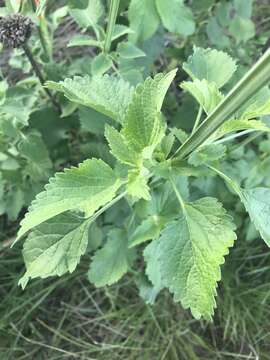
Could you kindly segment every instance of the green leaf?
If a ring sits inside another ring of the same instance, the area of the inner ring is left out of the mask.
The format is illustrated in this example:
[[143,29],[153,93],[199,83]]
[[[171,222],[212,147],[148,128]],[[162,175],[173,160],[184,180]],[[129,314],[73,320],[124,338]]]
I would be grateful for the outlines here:
[[242,200],[250,216],[251,221],[253,222],[256,228],[260,233],[261,236],[267,245],[270,247],[270,189],[261,187],[260,188],[246,189],[242,191]]
[[27,231],[47,220],[55,216],[68,210],[77,210],[84,211],[86,216],[90,216],[100,207],[112,200],[121,184],[120,180],[116,176],[113,170],[105,163],[101,160],[93,159],[88,159],[82,163],[76,168],[67,169],[62,173],[57,173],[46,186],[44,191],[37,195],[24,219],[22,220],[20,230],[18,234],[18,238],[22,237]]
[[215,300],[217,283],[221,278],[220,265],[224,263],[224,256],[227,255],[236,238],[234,231],[235,227],[230,217],[226,213],[221,204],[215,198],[204,198],[192,203],[188,203],[184,205],[183,213],[179,219],[168,224],[162,234],[159,240],[159,257],[162,279],[165,285],[174,295],[175,301],[181,301],[184,308],[190,308],[193,315],[198,319],[202,317],[209,319],[212,317],[216,305]]
[[91,108],[80,106],[79,109],[79,117],[80,123],[82,130],[98,135],[103,135],[105,130],[105,126],[106,124],[111,122],[110,118],[95,110]]
[[133,166],[140,166],[140,161],[141,157],[128,146],[128,144],[123,135],[114,128],[110,126],[106,126],[105,131],[105,136],[109,144],[112,155],[121,162],[128,165]]
[[195,24],[191,10],[183,4],[183,0],[170,0],[169,2],[162,0],[156,0],[157,9],[160,16],[163,24],[166,29],[173,33],[176,33],[181,35],[186,36],[193,34],[195,30]]
[[67,272],[73,272],[80,260],[80,257],[86,252],[88,241],[88,235],[89,221],[70,213],[64,213],[53,218],[36,227],[30,234],[24,244],[23,251],[24,260],[26,265],[26,274],[21,278],[19,282],[24,289],[30,278],[34,279],[38,277],[44,278],[55,275],[60,276]]
[[225,157],[226,151],[226,147],[222,144],[210,144],[198,148],[198,150],[194,151],[190,156],[188,160],[188,163],[194,166],[199,166],[206,163],[210,163],[214,161],[220,160]]
[[226,53],[221,51],[213,50],[208,48],[206,49],[194,47],[193,54],[189,57],[187,62],[183,64],[183,68],[189,75],[193,79],[206,80],[210,83],[215,82],[218,88],[220,88],[228,82],[234,73],[236,69],[236,62]]
[[163,225],[163,220],[160,216],[153,215],[142,221],[142,223],[138,226],[137,227],[130,237],[128,242],[129,244],[129,248],[139,245],[149,240],[156,239],[159,235]]
[[95,77],[91,79],[87,76],[83,77],[75,77],[72,79],[65,79],[64,81],[57,83],[50,81],[46,83],[47,87],[62,92],[71,101],[94,109],[108,116],[117,121],[122,122],[129,104],[131,100],[133,92],[133,87],[130,86],[129,83],[119,78],[107,75],[100,77]]
[[140,169],[133,169],[129,170],[128,177],[127,190],[128,194],[137,199],[141,199],[149,200],[150,198],[150,192],[149,194],[150,189],[147,183],[147,179],[144,173],[143,174],[144,169]]
[[102,53],[101,53],[94,58],[93,59],[91,63],[91,73],[96,76],[98,76],[102,75],[106,72],[112,67],[113,63],[111,59],[106,55]]
[[91,0],[83,1],[84,5],[85,5],[83,8],[77,7],[77,4],[75,0],[70,1],[76,5],[69,10],[70,14],[81,27],[86,28],[91,27],[89,26],[95,27],[104,13],[104,8],[102,2],[99,0]]
[[206,80],[205,79],[201,80],[196,79],[192,82],[188,81],[183,82],[181,85],[182,88],[190,93],[198,102],[203,108],[206,113],[208,114],[222,101],[224,97],[220,91],[219,91],[217,86],[215,82],[210,83]]
[[160,243],[158,240],[154,240],[148,245],[147,246],[144,251],[144,258],[146,263],[146,267],[145,271],[148,278],[150,280],[154,287],[156,294],[164,288],[164,283],[162,277],[161,269],[161,265],[159,261],[160,250],[159,247]]
[[160,22],[158,14],[156,9],[155,0],[131,0],[128,12],[128,16],[130,28],[135,32],[128,37],[133,43],[142,42],[152,37],[158,28]]
[[120,56],[125,59],[133,59],[143,57],[147,55],[140,49],[132,43],[130,42],[121,42],[117,48],[117,51]]
[[113,33],[112,36],[112,41],[113,41],[123,36],[128,34],[132,34],[134,33],[132,29],[124,25],[120,24],[116,24],[114,27]]
[[215,134],[215,138],[219,138],[229,133],[244,130],[254,130],[258,131],[269,132],[270,128],[265,124],[261,121],[257,120],[246,120],[236,119],[232,119],[227,121],[217,130]]
[[250,19],[246,19],[239,16],[237,16],[233,19],[232,19],[229,27],[229,31],[231,35],[235,38],[236,42],[236,44],[240,44],[241,42],[245,43],[246,42],[250,39],[254,37],[256,33],[254,24]]
[[130,262],[131,262],[133,253],[131,249],[130,251],[127,246],[127,235],[125,231],[118,229],[114,229],[109,233],[109,237],[106,243],[101,249],[97,251],[90,266],[90,269],[88,273],[88,277],[90,282],[94,283],[96,287],[102,287],[107,285],[111,285],[120,280],[123,275],[128,271]]
[[75,35],[69,42],[67,45],[67,47],[81,46],[90,46],[102,48],[102,44],[98,41],[94,39],[90,36],[86,35]]
[[154,78],[147,78],[144,83],[137,86],[131,102],[130,102],[124,122],[122,133],[125,138],[134,151],[140,153],[144,152],[144,157],[149,157],[150,158],[154,149],[165,134],[164,127],[160,113],[163,101],[167,91],[176,74],[176,70],[174,70],[165,75],[161,74],[156,75]]

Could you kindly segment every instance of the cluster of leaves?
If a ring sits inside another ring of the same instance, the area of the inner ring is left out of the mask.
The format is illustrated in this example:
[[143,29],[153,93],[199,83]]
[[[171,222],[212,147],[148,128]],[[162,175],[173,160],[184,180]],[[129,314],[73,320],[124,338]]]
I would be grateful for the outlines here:
[[[204,14],[205,8],[188,7],[183,0],[133,0],[120,3],[124,14],[112,28],[106,24],[106,3],[100,0],[69,0],[67,5],[56,9],[49,6],[50,1],[38,1],[35,8],[31,1],[18,2],[7,1],[0,14],[21,11],[32,18],[39,30],[30,39],[33,52],[47,80],[45,87],[54,94],[61,111],[54,109],[35,76],[25,77],[14,85],[11,80],[2,80],[0,84],[1,119],[0,124],[0,212],[15,220],[22,209],[32,203],[21,224],[17,240],[27,235],[23,248],[26,271],[20,282],[24,289],[30,279],[60,275],[74,271],[84,253],[93,256],[87,278],[98,287],[114,284],[128,272],[133,273],[141,295],[147,303],[153,303],[159,292],[166,287],[196,318],[203,317],[209,319],[213,316],[217,283],[221,278],[221,266],[236,238],[236,228],[242,229],[247,239],[252,240],[260,235],[270,246],[270,194],[268,177],[269,129],[266,116],[270,114],[270,89],[266,86],[240,108],[201,145],[182,160],[177,157],[179,147],[195,133],[202,119],[207,117],[226,100],[228,91],[241,75],[233,58],[223,51],[194,46],[192,56],[189,51],[190,44],[184,47],[176,62],[182,61],[186,50],[190,55],[179,71],[182,81],[176,95],[166,94],[173,81],[178,88],[176,80],[177,69],[150,77],[150,73],[155,71],[153,64],[164,47],[164,32],[186,44],[187,36],[192,36],[196,44],[198,37],[194,13]],[[218,46],[210,36],[221,30],[238,45],[254,35],[240,39],[239,27],[251,27],[251,2],[236,0],[230,3],[220,3],[211,9],[217,15],[208,21],[208,32],[211,42],[221,49],[229,46],[228,40]],[[66,41],[68,48],[79,49],[81,55],[70,62],[58,58],[52,42],[65,19],[72,19],[79,32]],[[27,74],[32,70],[21,49],[17,49],[10,55],[9,66]],[[255,135],[265,136],[258,148],[245,152],[245,143],[230,145],[233,138]],[[172,70],[175,66],[175,53],[167,67]],[[176,106],[176,116],[169,116]],[[258,161],[258,153],[262,155],[263,161]],[[198,107],[196,121],[193,113]],[[213,3],[206,0],[207,8]],[[181,105],[177,103],[180,92]],[[188,103],[188,111],[182,110]],[[163,105],[168,111],[161,111]]]

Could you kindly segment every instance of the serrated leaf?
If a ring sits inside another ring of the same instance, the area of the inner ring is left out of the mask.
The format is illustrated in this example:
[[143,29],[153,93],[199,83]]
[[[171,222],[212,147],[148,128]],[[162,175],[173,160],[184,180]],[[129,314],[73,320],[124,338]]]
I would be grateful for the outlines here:
[[198,149],[191,154],[188,160],[188,163],[194,166],[198,166],[202,165],[206,163],[210,163],[214,161],[220,160],[225,157],[226,151],[226,147],[222,144],[210,144],[198,148]]
[[250,216],[251,221],[253,222],[256,228],[260,233],[261,236],[267,245],[270,247],[270,189],[261,187],[260,188],[246,189],[242,191],[242,199],[247,210]]
[[193,34],[195,30],[195,23],[192,12],[188,7],[184,5],[183,0],[170,0],[169,2],[162,0],[156,0],[157,9],[160,16],[163,24],[166,29],[173,33],[176,33],[181,35],[186,36]]
[[30,234],[26,240],[23,247],[23,254],[26,267],[26,272],[19,282],[24,289],[30,278],[31,280],[38,277],[45,278],[56,275],[60,276],[67,272],[73,272],[80,260],[80,257],[86,252],[88,241],[88,236],[89,220],[82,219],[75,215],[70,213],[64,213],[53,218],[36,227]]
[[190,308],[195,318],[203,317],[209,319],[212,317],[216,305],[215,300],[217,283],[221,278],[220,265],[224,263],[224,256],[227,255],[236,238],[234,231],[235,227],[231,219],[226,213],[221,204],[214,198],[204,198],[192,203],[185,204],[184,211],[179,219],[168,224],[162,234],[159,240],[159,259],[162,277],[164,283],[174,295],[175,301],[181,301],[184,308]]
[[128,271],[130,262],[132,259],[133,250],[129,250],[127,246],[127,235],[125,231],[118,229],[114,229],[109,233],[109,237],[106,243],[101,249],[97,251],[90,266],[90,269],[88,273],[88,277],[90,282],[94,283],[96,287],[102,287],[107,285],[111,285],[120,280],[123,275]]
[[258,120],[246,120],[236,119],[232,119],[227,121],[223,124],[221,126],[216,132],[215,134],[215,138],[219,138],[229,133],[244,130],[254,130],[258,131],[269,132],[270,130],[270,129],[267,125],[262,122]]
[[101,160],[93,159],[89,159],[80,164],[77,168],[66,169],[63,173],[57,173],[46,186],[44,191],[37,195],[36,199],[32,203],[27,214],[21,223],[21,227],[18,234],[18,238],[22,237],[27,231],[49,219],[59,214],[69,210],[77,210],[84,211],[86,216],[90,216],[101,206],[112,200],[121,184],[120,180],[116,176],[113,170],[105,163]]
[[183,68],[189,75],[193,79],[206,80],[210,83],[214,82],[219,89],[228,82],[234,73],[236,69],[236,62],[226,53],[221,51],[213,50],[209,48],[205,49],[196,47],[194,47],[193,54],[189,57],[187,62],[183,64]]
[[130,7],[129,5],[128,15],[130,26],[134,33],[129,36],[130,40],[135,43],[139,42],[143,42],[148,39],[152,37],[158,28],[160,21],[159,16],[156,9],[155,0],[131,0]]
[[105,75],[101,77],[93,77],[91,80],[89,76],[81,77],[75,77],[72,79],[65,79],[64,81],[57,83],[50,81],[46,83],[47,87],[62,92],[71,101],[94,109],[108,116],[117,121],[122,122],[129,104],[131,100],[133,92],[133,89],[128,82],[113,76]]
[[160,112],[164,98],[168,89],[176,74],[176,70],[174,70],[165,75],[161,74],[156,75],[153,79],[148,77],[143,84],[138,85],[130,102],[124,122],[122,133],[125,138],[134,151],[140,153],[144,152],[145,157],[151,157],[153,150],[165,134],[164,127],[160,114]]
[[194,79],[194,82],[186,81],[181,84],[182,88],[190,93],[197,101],[203,108],[206,113],[208,114],[223,100],[224,96],[218,89],[216,83],[213,82],[211,83],[204,79],[202,80]]
[[128,165],[132,166],[136,166],[136,165],[140,166],[139,162],[141,157],[131,149],[130,148],[123,135],[114,128],[110,126],[106,126],[105,131],[105,136],[109,144],[112,155],[121,162]]

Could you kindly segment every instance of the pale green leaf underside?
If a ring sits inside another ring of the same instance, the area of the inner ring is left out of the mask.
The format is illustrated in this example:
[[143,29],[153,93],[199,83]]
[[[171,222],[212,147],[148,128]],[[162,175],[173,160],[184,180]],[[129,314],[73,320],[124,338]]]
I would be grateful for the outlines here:
[[159,259],[161,266],[162,278],[165,284],[174,295],[175,301],[181,301],[184,308],[190,308],[193,315],[197,318],[203,317],[208,319],[212,317],[216,305],[215,300],[217,282],[221,279],[220,265],[224,262],[224,256],[227,255],[236,238],[234,231],[235,227],[220,203],[215,198],[203,198],[193,203],[185,204],[185,212],[178,220],[174,221],[167,225],[159,240]]
[[211,83],[213,82],[216,83],[217,87],[220,88],[228,82],[234,73],[236,69],[236,63],[228,54],[221,51],[213,50],[208,48],[206,49],[194,47],[194,53],[189,57],[187,62],[183,64],[183,68],[189,75],[193,80],[197,78],[197,79],[202,80],[204,79]]
[[218,89],[216,84],[213,82],[211,83],[204,79],[202,80],[194,79],[194,82],[186,81],[181,84],[182,88],[190,93],[197,101],[203,108],[206,113],[208,114],[223,100],[224,96]]
[[111,285],[116,282],[128,271],[130,258],[131,258],[132,250],[129,250],[127,246],[127,235],[125,231],[118,229],[114,229],[109,234],[109,238],[105,244],[101,249],[97,251],[90,266],[90,269],[88,273],[88,277],[90,282],[94,283],[96,287],[102,287],[107,285]]
[[101,206],[112,200],[121,184],[120,180],[116,177],[113,170],[105,163],[101,160],[93,159],[88,159],[81,164],[76,168],[67,169],[62,173],[57,173],[46,186],[44,191],[37,195],[36,199],[32,203],[27,214],[21,223],[21,227],[18,234],[18,239],[22,236],[30,229],[59,214],[69,210],[79,210],[85,212],[86,216],[90,216]]
[[267,245],[270,246],[270,188],[258,188],[248,189],[242,190],[242,200],[250,216],[251,221],[252,221]]
[[156,292],[158,292],[164,288],[164,284],[162,280],[162,276],[160,267],[159,256],[160,251],[159,246],[159,241],[157,240],[153,240],[144,250],[144,258],[146,263],[146,267],[145,272],[148,278],[151,282],[153,285]]
[[28,237],[24,244],[23,251],[23,255],[27,270],[24,276],[20,280],[20,284],[25,287],[30,278],[35,278],[39,277],[44,278],[55,275],[60,276],[67,272],[73,272],[80,260],[80,257],[85,253],[88,242],[88,234],[89,220],[82,219],[77,216],[70,213],[64,213],[53,218],[45,222],[34,229]]
[[119,122],[122,122],[133,93],[133,87],[130,86],[128,82],[114,76],[104,75],[105,76],[93,77],[92,80],[89,76],[81,77],[75,77],[72,79],[68,78],[58,83],[50,81],[46,83],[47,87],[62,92],[70,101],[89,107],[94,108],[95,110],[104,114]]
[[232,119],[227,121],[218,129],[214,135],[215,138],[219,138],[229,133],[235,132],[243,130],[254,130],[258,131],[269,132],[270,128],[260,120],[246,120],[236,119]]
[[[156,75],[154,78],[147,78],[144,83],[137,86],[131,102],[130,102],[124,122],[123,128],[121,132],[132,149],[136,152],[141,153],[148,148],[153,149],[161,140],[165,133],[163,124],[160,113],[162,104],[167,91],[176,74],[176,70],[174,70],[165,75],[161,74]],[[149,152],[151,156],[151,150]]]

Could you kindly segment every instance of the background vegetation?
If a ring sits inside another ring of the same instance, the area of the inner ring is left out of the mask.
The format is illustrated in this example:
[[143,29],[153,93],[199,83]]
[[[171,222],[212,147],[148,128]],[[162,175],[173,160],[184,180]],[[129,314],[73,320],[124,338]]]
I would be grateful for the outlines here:
[[[199,359],[270,359],[270,252],[248,220],[240,204],[235,203],[235,198],[227,194],[222,181],[213,183],[211,178],[198,180],[193,190],[202,193],[207,191],[221,198],[228,208],[237,212],[238,239],[223,268],[223,280],[219,285],[218,304],[213,323],[195,320],[178,304],[174,304],[169,294],[163,290],[153,307],[144,303],[133,279],[128,275],[117,285],[98,290],[91,285],[86,276],[91,253],[86,255],[74,273],[63,277],[32,281],[23,292],[18,286],[18,280],[25,271],[20,246],[10,249],[20,221],[33,197],[39,192],[55,172],[93,156],[112,161],[103,137],[104,125],[108,120],[91,109],[75,105],[60,95],[53,94],[53,103],[47,95],[22,48],[8,49],[4,45],[0,53],[0,236],[0,359],[51,359],[126,359],[154,360]],[[0,1],[0,17],[19,11],[31,17],[33,24],[33,34],[28,44],[45,80],[57,81],[74,75],[116,73],[134,85],[142,81],[147,75],[180,67],[196,46],[217,48],[227,52],[238,61],[238,71],[233,83],[252,65],[269,46],[270,30],[270,6],[268,0],[233,0],[229,1],[199,0],[180,1],[182,10],[173,17],[164,12],[153,12],[152,0],[121,0],[117,21],[118,27],[108,45],[106,34],[110,2],[100,0],[60,1],[9,1]],[[244,138],[230,148],[227,162],[232,166],[232,175],[252,184],[269,183],[270,159],[270,141],[268,136],[255,133]],[[187,78],[181,69],[165,101],[164,111],[172,128],[180,126],[190,132],[198,109],[194,100],[176,85]],[[97,227],[94,235],[99,247],[101,234]],[[112,212],[109,217],[119,223]]]

